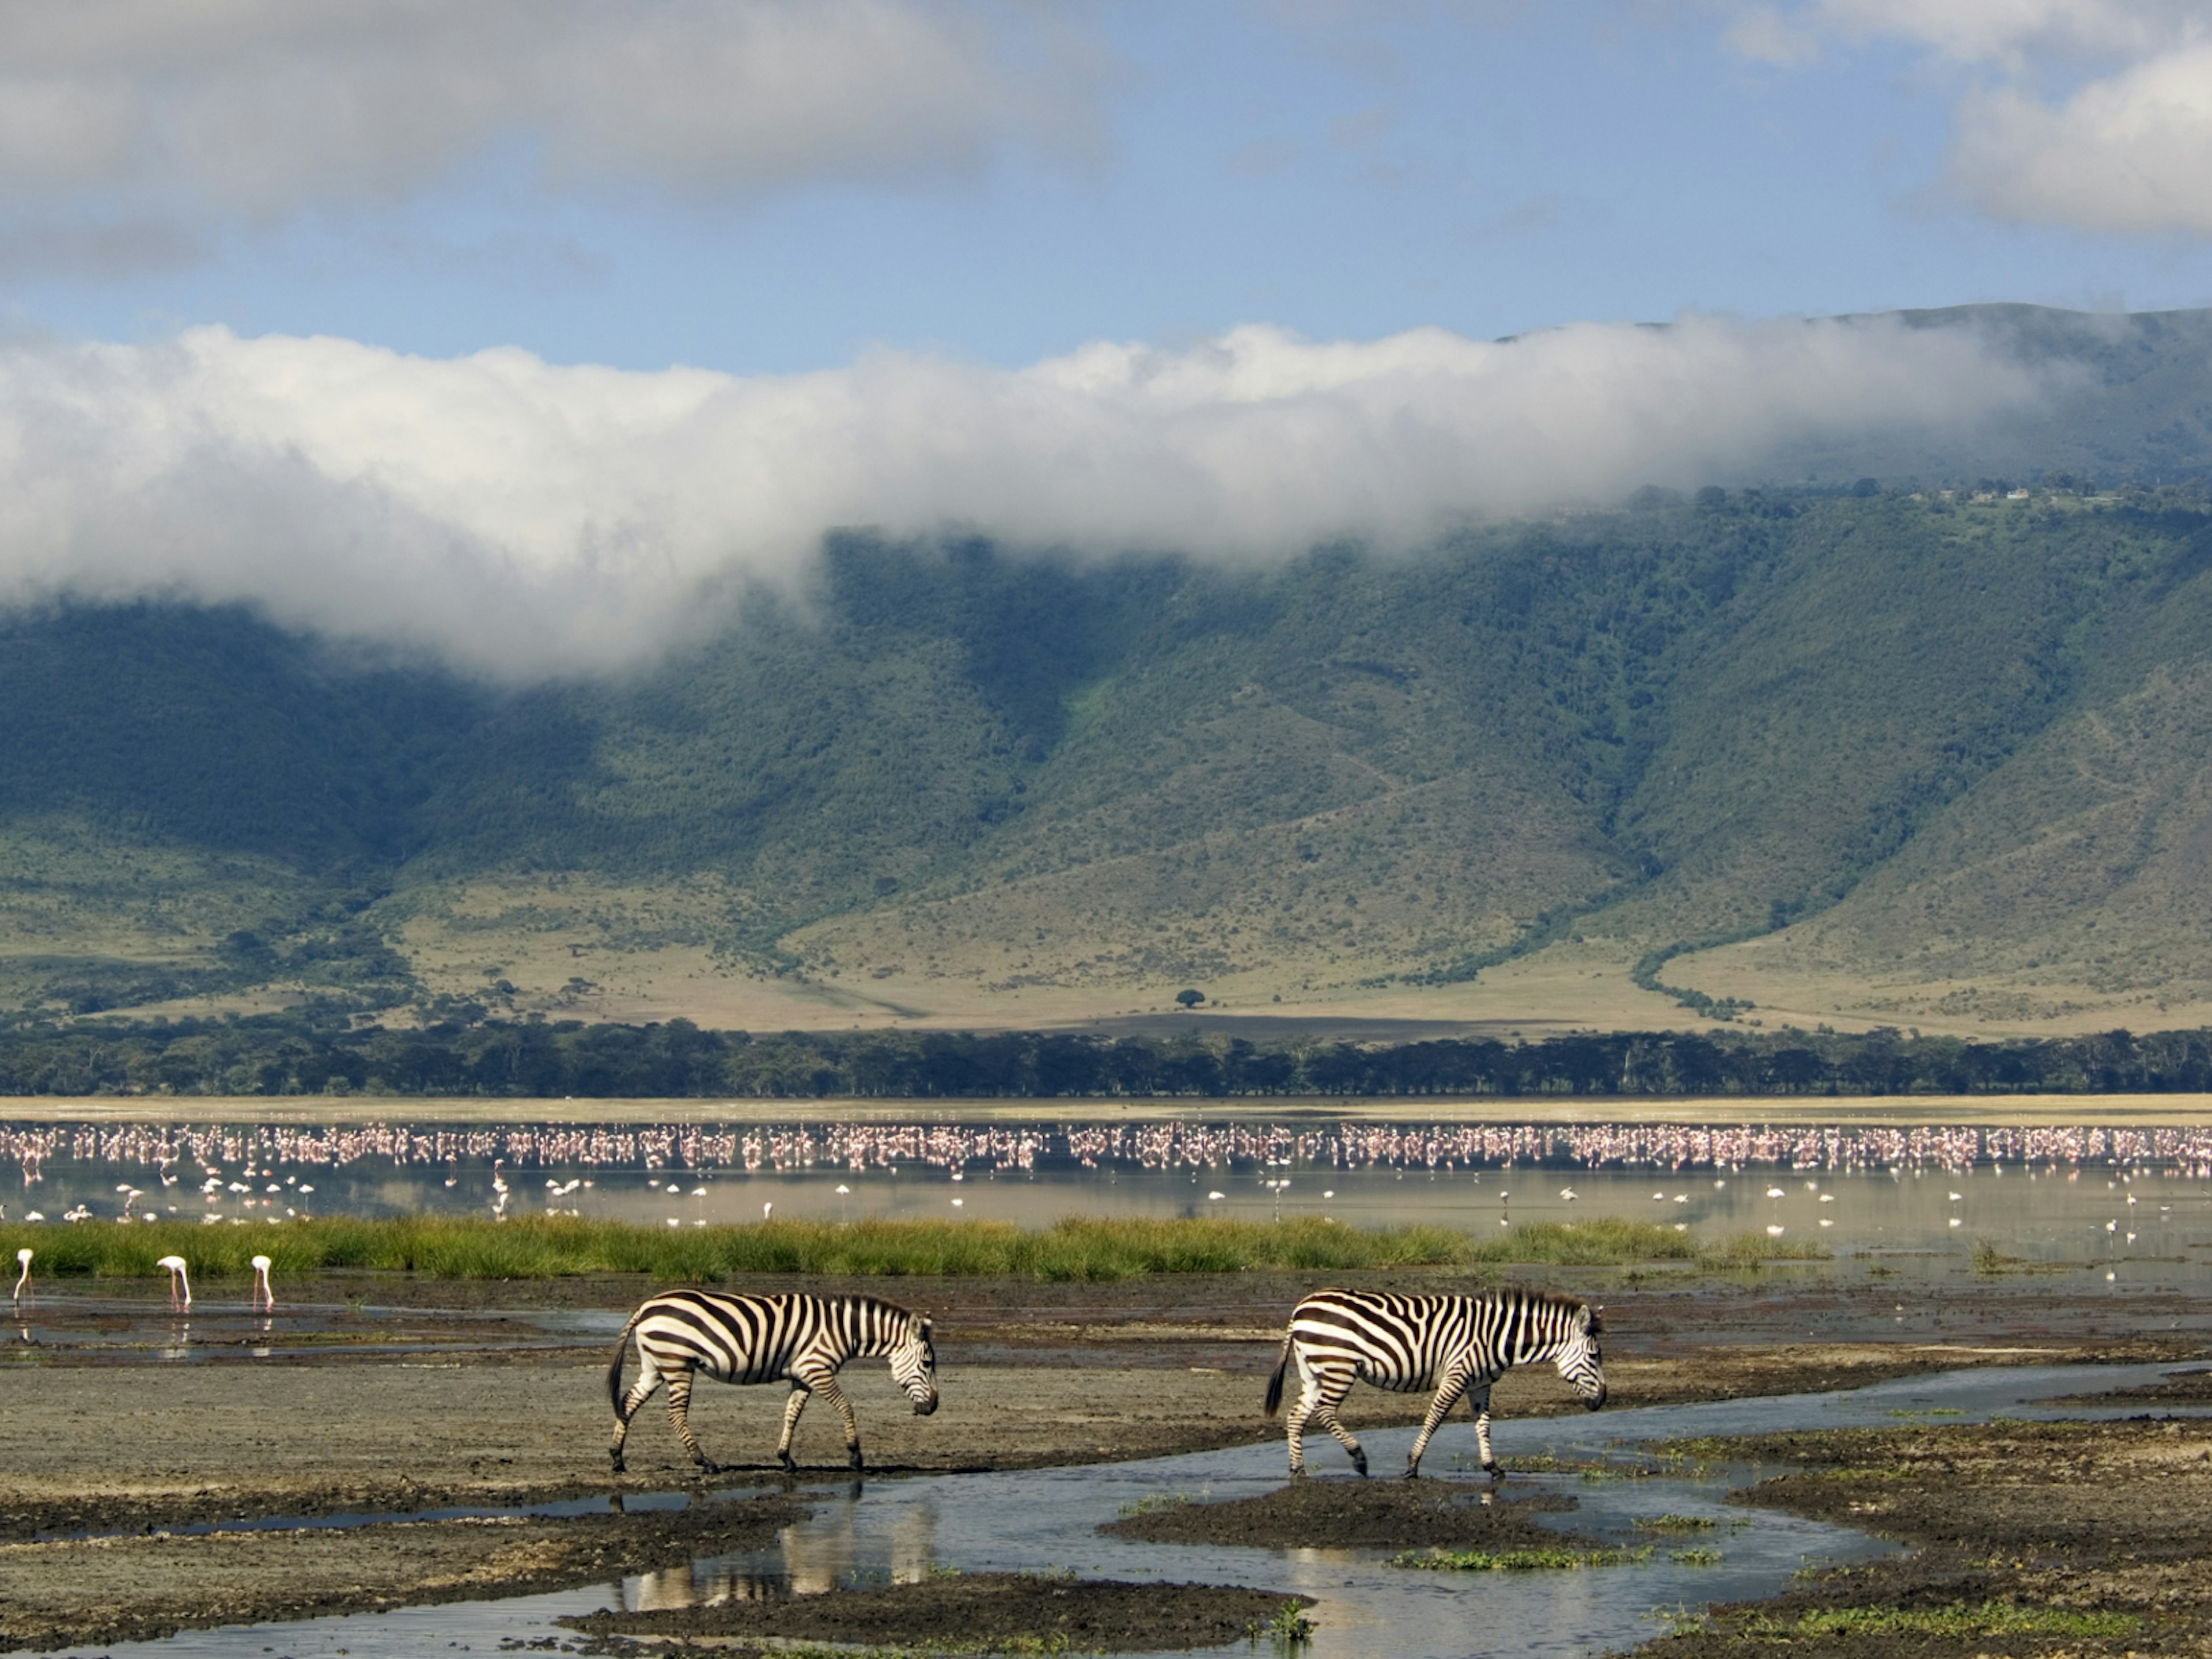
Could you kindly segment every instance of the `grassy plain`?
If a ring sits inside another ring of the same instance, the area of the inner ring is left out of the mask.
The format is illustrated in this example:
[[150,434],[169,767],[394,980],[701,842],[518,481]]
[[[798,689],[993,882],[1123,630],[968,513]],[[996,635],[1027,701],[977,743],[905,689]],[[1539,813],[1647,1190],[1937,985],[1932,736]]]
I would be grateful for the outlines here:
[[1604,1217],[1583,1224],[1529,1223],[1498,1239],[1427,1226],[1363,1231],[1318,1218],[1262,1223],[1212,1219],[1066,1219],[1038,1231],[988,1221],[867,1220],[847,1224],[796,1220],[678,1229],[578,1218],[412,1217],[303,1218],[273,1226],[0,1224],[0,1254],[32,1248],[40,1275],[163,1279],[160,1258],[182,1254],[203,1279],[246,1279],[253,1255],[268,1254],[276,1273],[291,1279],[346,1268],[410,1273],[447,1280],[544,1279],[640,1273],[660,1280],[711,1281],[745,1273],[908,1277],[1018,1276],[1048,1282],[1109,1282],[1152,1274],[1285,1270],[1369,1270],[1399,1267],[1618,1266],[1662,1261],[1739,1269],[1764,1261],[1823,1259],[1818,1247],[1780,1243],[1751,1233],[1710,1242],[1656,1224]]

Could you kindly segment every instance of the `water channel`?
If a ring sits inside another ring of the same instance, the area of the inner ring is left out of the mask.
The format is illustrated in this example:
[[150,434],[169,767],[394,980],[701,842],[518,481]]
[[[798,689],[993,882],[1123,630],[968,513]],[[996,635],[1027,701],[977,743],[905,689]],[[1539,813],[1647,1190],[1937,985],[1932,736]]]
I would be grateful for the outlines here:
[[[921,1579],[934,1570],[1060,1571],[1134,1581],[1238,1583],[1315,1597],[1310,1659],[1473,1659],[1503,1655],[1577,1656],[1627,1647],[1664,1631],[1662,1611],[1771,1595],[1806,1564],[1845,1564],[1890,1553],[1892,1547],[1845,1528],[1725,1504],[1725,1494],[1763,1473],[1741,1465],[1595,1480],[1575,1472],[1511,1476],[1508,1494],[1557,1492],[1577,1505],[1549,1522],[1619,1542],[1649,1541],[1635,1523],[1666,1514],[1712,1517],[1717,1564],[1680,1562],[1663,1543],[1639,1564],[1570,1571],[1464,1574],[1404,1571],[1377,1550],[1273,1550],[1136,1544],[1100,1534],[1097,1526],[1147,1498],[1216,1500],[1261,1494],[1282,1482],[1282,1447],[1274,1444],[1108,1466],[890,1480],[808,1490],[820,1507],[768,1548],[568,1592],[185,1633],[162,1641],[72,1650],[69,1659],[394,1659],[570,1638],[554,1620],[606,1607],[630,1610],[821,1592],[839,1585]],[[1850,1392],[1621,1411],[1592,1418],[1504,1421],[1496,1430],[1500,1455],[1653,1467],[1635,1448],[1665,1437],[1859,1425],[1889,1426],[1920,1417],[1965,1421],[2050,1414],[2037,1401],[2087,1389],[2124,1389],[2156,1379],[2165,1366],[1989,1369],[1900,1380]],[[1378,1468],[1401,1460],[1410,1429],[1365,1436]],[[1440,1464],[1467,1455],[1465,1424],[1439,1442]],[[2101,1414],[2069,1406],[2069,1418]]]

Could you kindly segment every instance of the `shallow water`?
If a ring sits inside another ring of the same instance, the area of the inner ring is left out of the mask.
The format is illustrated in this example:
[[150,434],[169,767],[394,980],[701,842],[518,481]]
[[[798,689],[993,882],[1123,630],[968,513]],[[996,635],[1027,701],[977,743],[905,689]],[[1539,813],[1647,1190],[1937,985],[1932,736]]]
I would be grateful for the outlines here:
[[[1723,1505],[1725,1493],[1760,1473],[1745,1466],[1592,1482],[1574,1473],[1511,1477],[1507,1492],[1561,1492],[1580,1504],[1547,1523],[1624,1541],[1646,1541],[1633,1522],[1667,1514],[1715,1517],[1716,1529],[1689,1540],[1723,1556],[1717,1565],[1674,1563],[1663,1540],[1645,1564],[1563,1572],[1454,1574],[1395,1570],[1382,1551],[1231,1549],[1131,1543],[1096,1532],[1126,1505],[1173,1494],[1220,1499],[1264,1493],[1284,1480],[1280,1443],[1185,1456],[1073,1468],[872,1482],[862,1491],[808,1488],[821,1507],[769,1548],[570,1592],[182,1634],[165,1641],[73,1650],[150,1659],[258,1659],[258,1655],[385,1659],[568,1637],[552,1620],[598,1609],[688,1606],[720,1598],[816,1593],[838,1584],[921,1578],[933,1569],[1048,1571],[1073,1568],[1087,1577],[1243,1583],[1315,1596],[1312,1659],[1354,1659],[1385,1651],[1408,1659],[1468,1659],[1495,1655],[1578,1655],[1626,1647],[1664,1631],[1652,1610],[1770,1596],[1807,1563],[1847,1563],[1892,1553],[1893,1547],[1841,1528]],[[2168,1366],[1982,1370],[1897,1381],[1855,1391],[1607,1413],[1595,1417],[1500,1422],[1493,1431],[1501,1455],[1648,1462],[1629,1448],[1657,1438],[1814,1427],[1882,1425],[1936,1413],[1948,1421],[2049,1414],[2035,1401],[2154,1381]],[[1378,1469],[1401,1465],[1413,1430],[1372,1431],[1364,1440]],[[1472,1455],[1472,1430],[1455,1423],[1431,1453],[1432,1473]],[[1312,1449],[1317,1471],[1341,1455],[1326,1443]]]

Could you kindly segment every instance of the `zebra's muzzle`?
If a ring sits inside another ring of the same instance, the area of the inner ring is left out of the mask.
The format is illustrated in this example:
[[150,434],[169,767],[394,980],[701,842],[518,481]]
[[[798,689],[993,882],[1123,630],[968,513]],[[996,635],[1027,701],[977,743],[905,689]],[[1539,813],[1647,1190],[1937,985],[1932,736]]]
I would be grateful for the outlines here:
[[1607,1402],[1607,1391],[1603,1387],[1600,1387],[1594,1395],[1584,1396],[1583,1402],[1587,1410],[1592,1412],[1599,1411]]
[[913,1407],[915,1414],[921,1416],[933,1415],[938,1407],[939,1401],[937,1395],[932,1395],[925,1400],[915,1400]]

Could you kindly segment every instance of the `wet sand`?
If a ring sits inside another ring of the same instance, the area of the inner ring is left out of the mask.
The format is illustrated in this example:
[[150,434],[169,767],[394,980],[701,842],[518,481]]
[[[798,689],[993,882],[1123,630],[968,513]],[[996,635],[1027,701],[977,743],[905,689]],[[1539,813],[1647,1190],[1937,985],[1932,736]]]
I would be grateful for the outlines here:
[[2116,1422],[2018,1423],[1770,1435],[1735,1441],[1687,1443],[1698,1455],[1753,1459],[1789,1471],[1756,1484],[1741,1501],[1842,1523],[1916,1547],[1909,1556],[1829,1573],[1770,1601],[1716,1609],[1698,1627],[1644,1645],[1638,1659],[1727,1659],[1785,1652],[1796,1659],[1978,1659],[1987,1655],[2200,1655],[2212,1650],[2212,1422],[2151,1419]]
[[[956,1635],[962,1650],[1094,1653],[1219,1648],[1278,1629],[1312,1604],[1310,1597],[1246,1587],[1064,1578],[1028,1574],[987,1573],[935,1577],[915,1583],[847,1589],[780,1601],[733,1600],[690,1608],[622,1613],[607,1611],[559,1622],[603,1639],[589,1651],[661,1655],[708,1653],[730,1659],[729,1638],[763,1637],[867,1644],[871,1650],[943,1642]],[[655,1638],[651,1645],[619,1639],[635,1635]],[[761,1650],[747,1645],[738,1650],[740,1659]]]
[[1354,1481],[1306,1479],[1257,1497],[1222,1501],[1170,1501],[1106,1522],[1101,1531],[1144,1542],[1286,1549],[1346,1547],[1515,1549],[1595,1547],[1598,1540],[1546,1527],[1532,1516],[1573,1510],[1577,1500],[1559,1496],[1511,1498],[1487,1480],[1384,1480]]
[[[333,1310],[311,1344],[254,1358],[250,1346],[222,1347],[215,1364],[96,1364],[64,1346],[19,1346],[0,1369],[0,1649],[35,1648],[249,1620],[602,1582],[621,1572],[746,1545],[683,1528],[738,1528],[742,1505],[715,1504],[697,1512],[382,1523],[351,1530],[161,1534],[196,1522],[523,1504],[693,1487],[694,1474],[656,1403],[632,1429],[626,1476],[609,1475],[604,1335],[545,1328],[540,1310],[627,1311],[640,1287],[626,1281],[447,1285],[400,1281],[299,1292]],[[916,1419],[877,1361],[846,1371],[872,1476],[1115,1461],[1280,1438],[1259,1407],[1283,1312],[1313,1277],[1242,1273],[1059,1286],[1001,1281],[870,1283],[939,1316],[943,1409]],[[1612,1283],[1607,1290],[1609,1380],[1615,1404],[1651,1404],[1838,1388],[1964,1364],[2195,1358],[2206,1352],[2198,1312],[2158,1297],[2076,1297],[2033,1285],[1998,1285],[1916,1304],[1908,1326],[1886,1289],[1869,1297],[1818,1275],[1766,1275],[1756,1283]],[[737,1468],[717,1488],[764,1487],[785,1392],[703,1386],[692,1419],[711,1454]],[[1547,1369],[1509,1374],[1493,1399],[1501,1417],[1581,1411]],[[797,1453],[817,1480],[846,1479],[836,1415],[816,1404],[801,1424]],[[1418,1421],[1424,1401],[1356,1389],[1344,1414],[1353,1428]],[[370,1348],[395,1324],[453,1337],[453,1344],[404,1356]],[[121,1299],[85,1315],[128,1320]],[[1371,1283],[1437,1283],[1400,1273]]]

